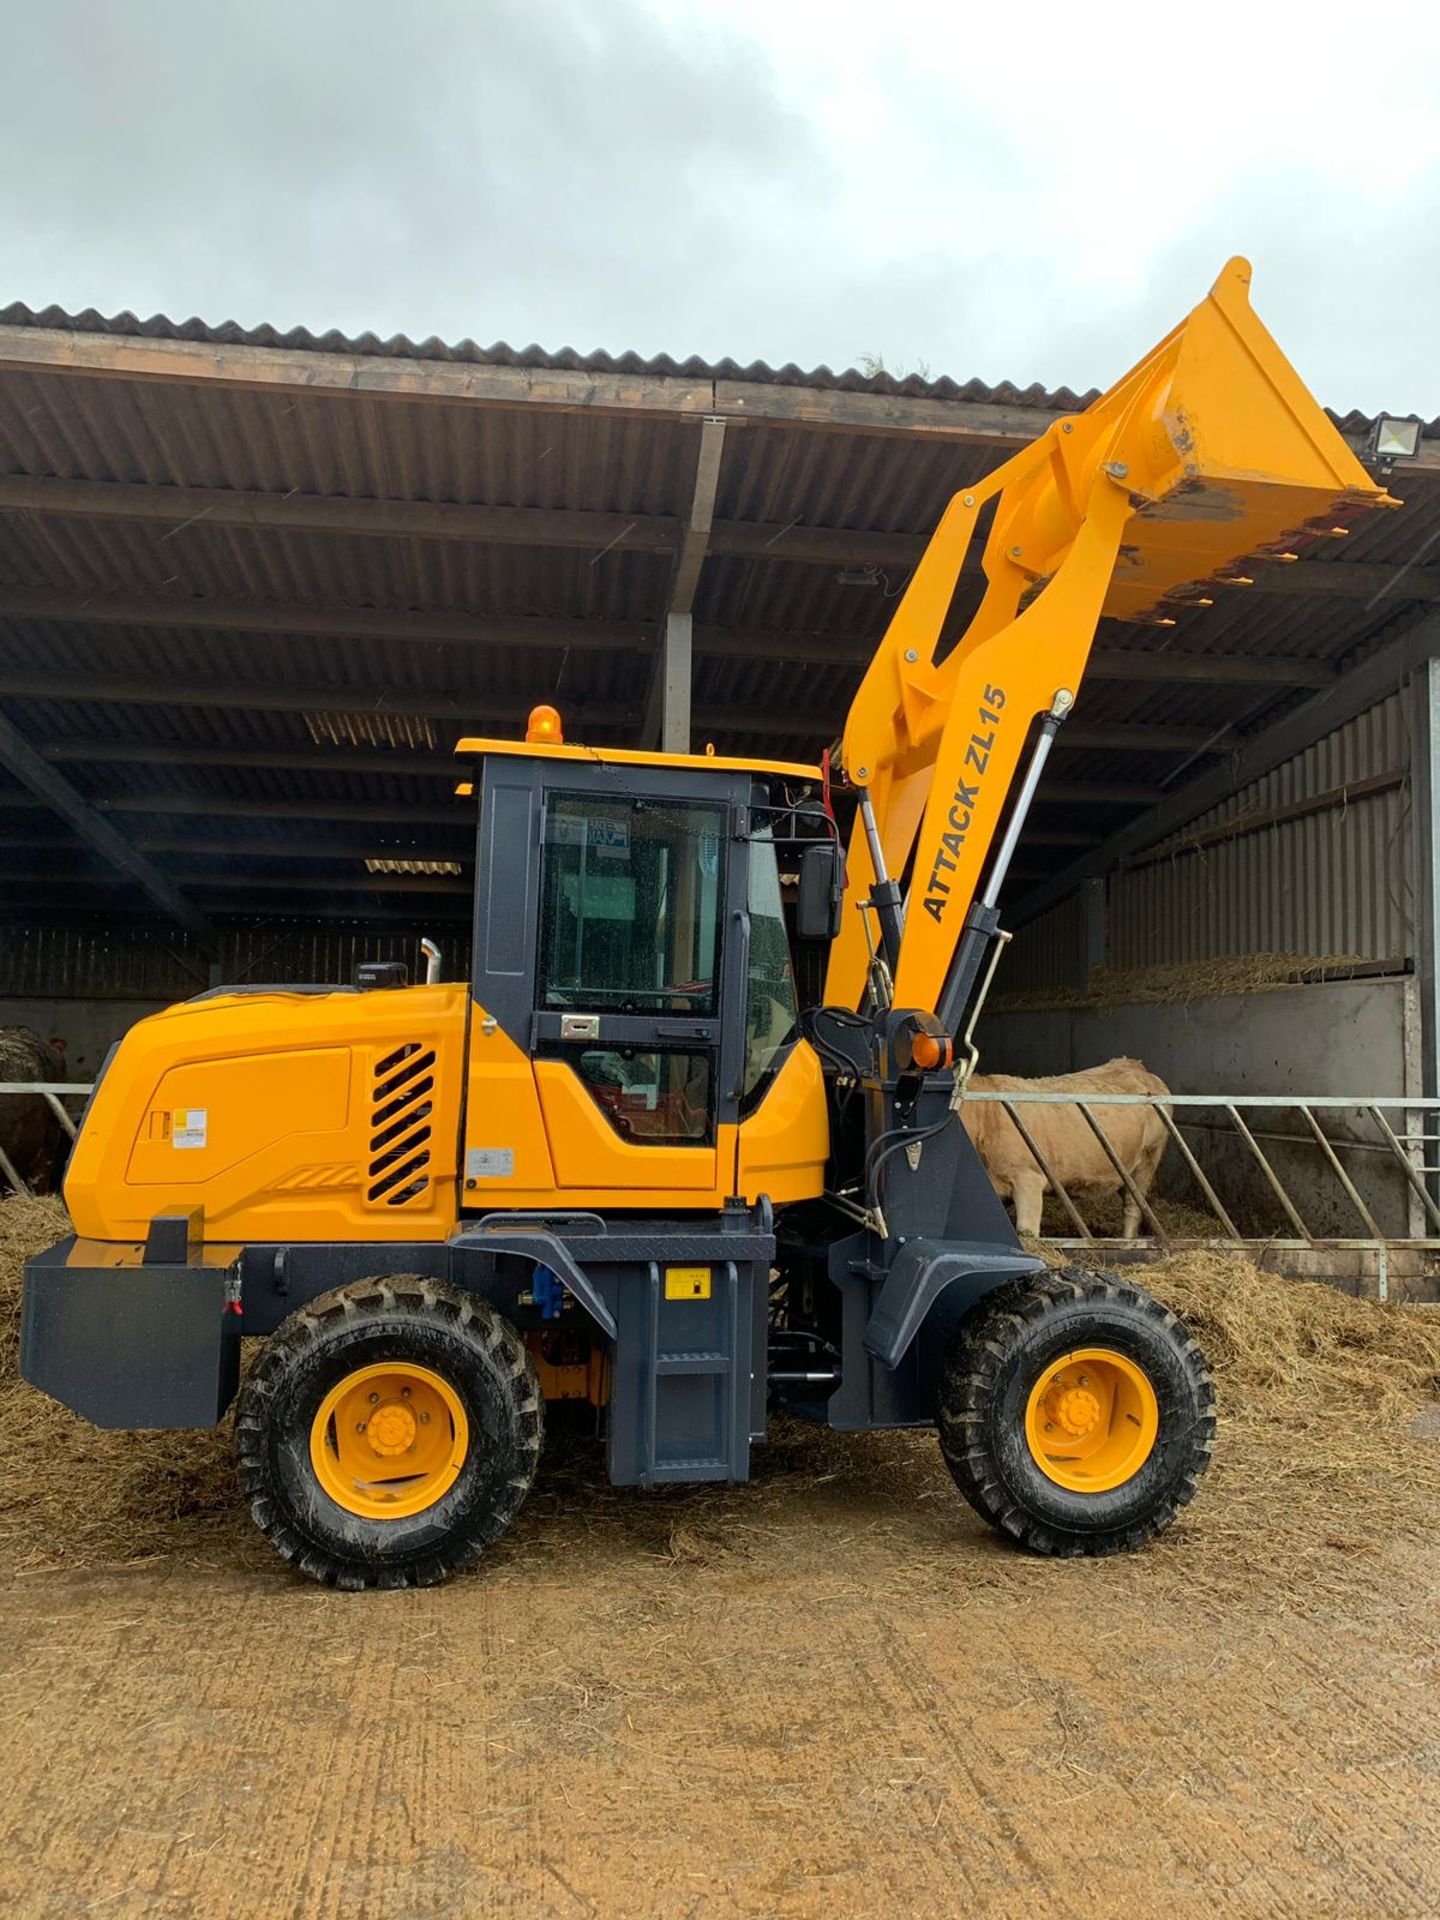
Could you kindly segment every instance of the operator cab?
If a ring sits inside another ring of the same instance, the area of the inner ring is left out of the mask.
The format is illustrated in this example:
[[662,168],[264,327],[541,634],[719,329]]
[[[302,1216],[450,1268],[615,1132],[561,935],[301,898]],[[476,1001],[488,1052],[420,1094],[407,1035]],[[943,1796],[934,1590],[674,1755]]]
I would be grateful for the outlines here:
[[[741,1129],[764,1106],[803,1042],[781,875],[799,869],[803,840],[837,842],[820,802],[821,769],[797,763],[589,748],[568,743],[553,707],[533,711],[524,741],[464,738],[455,749],[476,771],[458,790],[479,799],[470,1046],[462,1204],[547,1206],[558,1196],[589,1205],[716,1205],[752,1184],[741,1176]],[[791,1073],[810,1089],[803,1104],[823,1117],[813,1057]],[[804,1186],[816,1190],[825,1154],[817,1123]],[[535,1113],[527,1112],[526,1077],[534,1087]]]

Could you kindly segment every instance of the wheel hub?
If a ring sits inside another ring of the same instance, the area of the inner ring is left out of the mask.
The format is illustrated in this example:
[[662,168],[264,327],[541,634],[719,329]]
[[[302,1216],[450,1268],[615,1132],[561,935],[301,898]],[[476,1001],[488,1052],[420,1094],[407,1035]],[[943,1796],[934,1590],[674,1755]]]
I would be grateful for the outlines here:
[[1046,1398],[1046,1406],[1053,1423],[1067,1434],[1078,1438],[1090,1433],[1100,1419],[1102,1410],[1099,1399],[1086,1388],[1074,1387],[1061,1392],[1052,1391]]
[[393,1400],[377,1408],[367,1424],[367,1435],[371,1448],[382,1458],[394,1458],[407,1452],[416,1440],[419,1429],[415,1415],[403,1401]]
[[1068,1353],[1048,1364],[1033,1385],[1026,1407],[1024,1429],[1030,1455],[1044,1476],[1072,1493],[1097,1494],[1122,1486],[1139,1474],[1154,1449],[1159,1429],[1159,1405],[1154,1386],[1142,1367],[1126,1355],[1109,1348],[1085,1348]]
[[315,1476],[325,1493],[346,1512],[370,1520],[392,1521],[410,1517],[436,1505],[450,1490],[464,1465],[469,1445],[469,1426],[461,1398],[449,1381],[428,1367],[397,1360],[360,1368],[342,1377],[323,1399],[311,1422],[310,1457]]

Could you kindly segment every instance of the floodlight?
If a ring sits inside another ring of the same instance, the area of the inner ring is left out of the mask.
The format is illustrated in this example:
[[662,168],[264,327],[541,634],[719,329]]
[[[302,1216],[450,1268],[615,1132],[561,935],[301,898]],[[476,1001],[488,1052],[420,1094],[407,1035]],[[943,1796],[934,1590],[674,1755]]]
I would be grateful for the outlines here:
[[1422,431],[1422,422],[1417,418],[1402,418],[1381,415],[1376,419],[1372,432],[1369,452],[1371,460],[1385,464],[1414,459],[1418,453]]

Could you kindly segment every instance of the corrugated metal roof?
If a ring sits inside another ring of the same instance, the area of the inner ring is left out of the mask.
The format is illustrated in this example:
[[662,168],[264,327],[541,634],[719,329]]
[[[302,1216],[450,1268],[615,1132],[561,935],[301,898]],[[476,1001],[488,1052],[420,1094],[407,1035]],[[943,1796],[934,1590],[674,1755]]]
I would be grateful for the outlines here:
[[[469,338],[451,343],[432,335],[417,343],[402,333],[382,339],[371,331],[354,336],[332,329],[318,336],[302,326],[282,331],[271,325],[246,328],[235,322],[208,323],[195,316],[180,322],[160,313],[143,319],[128,311],[107,316],[90,307],[76,314],[54,305],[36,310],[18,301],[0,309],[0,325],[354,356],[678,378],[724,380],[989,403],[1051,411],[1069,411],[1086,406],[1099,389],[1078,393],[1068,387],[1048,388],[1037,382],[1021,386],[1008,380],[993,384],[979,380],[863,372],[855,367],[837,372],[824,365],[804,370],[791,362],[777,369],[764,362],[708,361],[698,356],[642,355],[632,350],[580,352],[569,347],[551,351],[534,344],[519,349],[501,341],[485,348]],[[1330,415],[1346,432],[1366,431],[1376,417],[1354,410]],[[1440,437],[1439,416],[1425,425],[1426,437]]]
[[[642,722],[677,539],[694,487],[698,424],[658,414],[405,398],[294,383],[260,387],[11,367],[0,373],[0,473],[145,486],[638,516],[656,533],[608,548],[208,522],[203,512],[158,518],[27,509],[0,511],[0,586],[64,596],[62,614],[0,616],[0,703],[95,805],[145,800],[168,811],[116,813],[131,836],[267,846],[326,838],[325,809],[369,805],[394,815],[372,823],[386,846],[415,845],[405,815],[446,802],[445,751],[459,732],[508,731],[535,700],[559,703],[573,737],[631,746]],[[867,647],[881,636],[919,546],[951,495],[997,465],[1005,449],[960,438],[771,422],[726,431],[715,516],[721,529],[765,529],[760,552],[712,551],[696,593],[695,734],[727,752],[805,760],[839,729]],[[1405,507],[1306,553],[1328,569],[1363,563],[1391,570],[1361,593],[1225,590],[1210,608],[1177,609],[1173,628],[1105,625],[1097,643],[1105,649],[1346,662],[1424,611],[1406,591],[1407,569],[1440,566],[1440,482],[1415,477]],[[1086,403],[1068,390],[716,362],[276,331],[10,307],[0,325],[292,350],[804,387],[1009,407],[1044,416]],[[1089,680],[1075,728],[1163,727],[1225,741],[1263,724],[1304,696],[1284,684],[1211,681]],[[1116,734],[1113,744],[1060,742],[1053,779],[1159,787],[1211,763]],[[444,641],[358,637],[343,630],[347,611],[563,621],[585,645],[532,646],[481,626]],[[397,750],[393,770],[368,749],[318,742],[306,714],[365,709],[433,721],[437,745]],[[48,885],[67,862],[4,840],[38,823],[15,783],[0,776],[0,860]],[[817,561],[787,535],[894,537],[871,586],[844,583],[833,545]],[[217,875],[289,876],[289,898],[317,864],[248,850],[217,864]],[[1106,803],[1046,814],[1043,788],[1038,823],[1107,826],[1131,816]],[[121,595],[176,608],[171,618],[103,618],[105,599]],[[276,626],[269,632],[218,625],[206,607],[244,605]],[[286,631],[287,608],[336,614],[334,634]],[[762,635],[761,651],[727,655],[713,649],[730,634]],[[952,621],[967,617],[980,585],[968,576],[958,587]],[[438,825],[425,838],[447,858],[464,834]],[[1065,850],[1030,846],[1026,859],[1061,864]],[[592,623],[614,625],[614,644],[593,645]],[[261,901],[236,890],[235,913],[254,913]],[[106,759],[118,742],[154,758]],[[177,872],[187,861],[165,850],[154,863]],[[337,851],[337,875],[357,863]]]
[[452,344],[431,336],[419,343],[400,333],[383,340],[372,332],[351,337],[333,329],[320,336],[301,326],[284,331],[268,325],[247,329],[234,322],[210,324],[196,318],[178,322],[162,314],[143,319],[129,312],[106,316],[90,308],[74,315],[54,305],[37,311],[18,301],[0,310],[0,324],[134,337],[372,357],[700,379],[722,379],[838,390],[991,402],[1065,412],[1086,405],[1097,390],[1078,395],[1068,388],[1048,389],[1036,382],[1022,388],[1008,381],[992,386],[975,378],[967,381],[864,373],[854,368],[836,372],[825,366],[804,370],[791,363],[777,369],[760,360],[745,365],[728,358],[714,363],[692,355],[680,361],[667,353],[645,357],[635,352],[549,350],[533,345],[518,349],[500,341],[487,348],[467,339]]

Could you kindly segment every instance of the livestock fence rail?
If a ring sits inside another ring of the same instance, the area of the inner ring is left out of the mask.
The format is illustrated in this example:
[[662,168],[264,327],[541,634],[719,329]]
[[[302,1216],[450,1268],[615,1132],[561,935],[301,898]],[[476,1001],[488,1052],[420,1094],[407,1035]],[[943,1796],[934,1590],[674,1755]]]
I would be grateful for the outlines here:
[[[1343,1096],[1074,1093],[1015,1089],[965,1092],[963,1101],[1001,1106],[1054,1198],[1043,1237],[1067,1250],[1149,1244],[1172,1248],[1210,1247],[1251,1252],[1328,1251],[1372,1255],[1377,1293],[1388,1298],[1392,1252],[1440,1255],[1440,1099],[1405,1096]],[[1080,1205],[1087,1193],[1073,1175],[1068,1185],[1043,1116],[1044,1109],[1072,1109],[1088,1129],[1115,1174],[1114,1188],[1138,1208],[1146,1232],[1128,1243]],[[1106,1119],[1127,1108],[1152,1109],[1166,1137],[1166,1155],[1156,1187],[1146,1192],[1106,1131]]]
[[[1013,1090],[964,1092],[963,1102],[1001,1106],[1053,1196],[1043,1237],[1062,1249],[1138,1247],[1241,1249],[1248,1252],[1331,1251],[1371,1255],[1379,1297],[1389,1297],[1390,1255],[1399,1249],[1440,1259],[1440,1099],[1405,1096],[1152,1095]],[[1147,1231],[1130,1242],[1109,1230],[1091,1192],[1065,1180],[1038,1109],[1072,1109],[1091,1133],[1115,1174],[1114,1190],[1133,1202]],[[1135,1106],[1152,1109],[1166,1136],[1167,1155],[1155,1188],[1144,1190],[1106,1130],[1106,1117]],[[0,1095],[44,1099],[70,1141],[76,1137],[77,1123],[65,1100],[89,1097],[89,1082],[0,1082]],[[0,1176],[15,1193],[32,1191],[0,1143]]]

